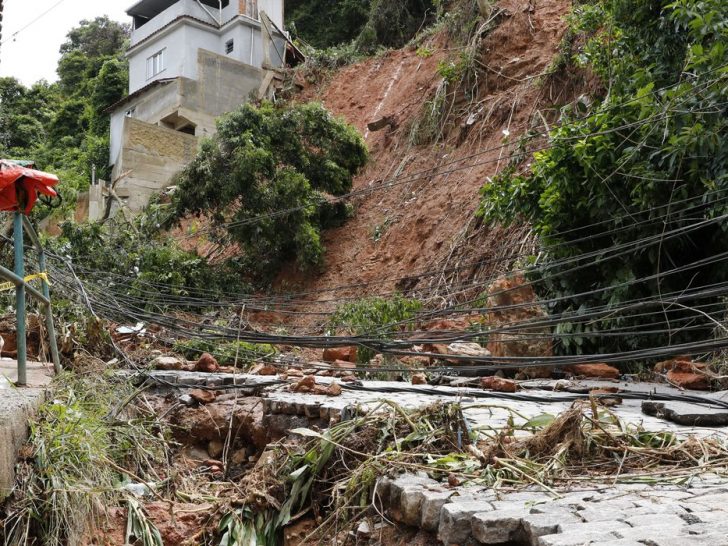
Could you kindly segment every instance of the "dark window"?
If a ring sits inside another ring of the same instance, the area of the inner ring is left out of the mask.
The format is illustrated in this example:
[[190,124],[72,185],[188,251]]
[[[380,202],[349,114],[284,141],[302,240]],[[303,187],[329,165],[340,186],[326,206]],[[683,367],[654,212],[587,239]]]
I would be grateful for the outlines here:
[[234,40],[230,39],[232,40],[227,41],[225,45],[226,54],[229,54],[233,52],[234,50]]

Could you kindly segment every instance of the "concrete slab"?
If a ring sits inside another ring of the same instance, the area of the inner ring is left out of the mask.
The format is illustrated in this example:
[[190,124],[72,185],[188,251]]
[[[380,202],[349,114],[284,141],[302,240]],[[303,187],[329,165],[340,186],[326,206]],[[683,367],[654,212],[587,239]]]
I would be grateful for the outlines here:
[[12,490],[15,478],[15,466],[19,450],[28,437],[28,423],[46,397],[47,389],[53,375],[53,366],[46,363],[28,363],[28,387],[15,387],[14,382],[17,378],[17,362],[13,360],[3,359],[0,362],[0,501],[6,498]]

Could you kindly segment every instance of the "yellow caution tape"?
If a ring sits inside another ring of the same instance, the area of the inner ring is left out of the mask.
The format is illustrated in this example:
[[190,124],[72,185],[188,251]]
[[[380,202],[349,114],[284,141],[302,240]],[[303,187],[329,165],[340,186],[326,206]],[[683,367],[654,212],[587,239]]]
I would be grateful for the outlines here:
[[[34,280],[41,279],[50,284],[47,272],[39,273],[27,276],[24,279],[26,283]],[[0,283],[0,292],[3,292],[15,289],[16,285],[11,282]]]

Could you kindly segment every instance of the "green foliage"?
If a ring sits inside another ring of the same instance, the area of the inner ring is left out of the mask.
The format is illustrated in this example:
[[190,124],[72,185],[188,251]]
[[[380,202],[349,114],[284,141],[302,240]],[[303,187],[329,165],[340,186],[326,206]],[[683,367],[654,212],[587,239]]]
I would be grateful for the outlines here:
[[[371,297],[340,305],[329,321],[329,327],[331,331],[343,330],[355,335],[378,339],[390,339],[396,332],[412,327],[408,322],[415,318],[417,314],[422,308],[422,302],[418,300],[404,297],[400,293],[388,298]],[[367,363],[374,355],[376,351],[365,347],[360,347],[357,352],[357,358],[360,363]]]
[[212,265],[195,253],[182,250],[174,240],[154,236],[142,230],[148,219],[143,215],[135,219],[136,225],[123,226],[111,232],[100,223],[79,224],[69,221],[61,224],[61,236],[47,240],[46,244],[50,249],[86,270],[105,272],[109,283],[129,295],[136,296],[146,303],[160,305],[166,295],[185,296],[202,289],[211,297],[227,293],[246,290],[247,286],[241,282],[235,265],[227,263]]
[[[38,543],[54,546],[83,543],[90,519],[99,516],[99,512],[128,496],[123,487],[128,478],[117,470],[121,468],[140,478],[154,480],[157,475],[154,468],[166,460],[167,438],[157,425],[140,416],[130,407],[123,407],[122,403],[134,391],[130,385],[95,371],[78,376],[68,373],[56,378],[50,400],[43,405],[32,423],[29,443],[33,451],[31,459],[24,466],[15,494],[15,501],[2,529],[6,544],[17,545]],[[145,528],[154,534],[153,524]]]
[[[620,0],[582,11],[584,29],[601,29],[585,46],[580,60],[603,78],[610,93],[585,116],[564,110],[563,124],[551,133],[551,148],[536,154],[529,174],[504,173],[483,188],[480,213],[487,219],[510,223],[518,214],[531,221],[541,237],[548,255],[538,286],[550,295],[567,297],[551,307],[553,312],[576,312],[589,306],[619,307],[623,302],[707,286],[728,279],[724,265],[710,263],[696,269],[690,265],[728,251],[725,222],[710,224],[688,233],[662,237],[666,233],[693,225],[700,220],[718,217],[728,212],[720,192],[728,190],[728,83],[728,4],[719,0],[694,0],[635,2]],[[651,331],[669,327],[669,320],[653,315],[643,319],[628,312],[611,315],[609,320],[561,325],[566,336],[561,349],[569,352],[634,349],[649,343],[674,343],[709,335],[706,330],[673,331],[669,340],[667,334],[590,337],[590,331],[620,327],[632,332],[642,323],[652,322]],[[653,240],[617,258],[609,258],[605,249],[652,236]],[[558,260],[593,251],[597,258],[560,266]],[[690,316],[699,324],[704,317],[671,309],[670,320],[675,322]],[[604,221],[606,228],[597,234],[587,226]],[[702,204],[699,209],[669,203],[689,199],[689,205]],[[606,289],[586,297],[571,296],[591,291],[599,286]],[[684,305],[707,305],[706,299]],[[570,267],[592,263],[573,272]]]
[[178,341],[174,347],[174,351],[181,354],[188,360],[197,360],[204,353],[208,353],[214,356],[220,365],[227,366],[234,366],[245,367],[259,360],[276,355],[278,351],[274,346],[267,344],[258,344],[241,341],[220,342],[211,340],[199,339]]
[[287,3],[287,24],[294,34],[315,48],[326,49],[351,43],[359,54],[370,54],[382,47],[402,47],[421,29],[435,20],[437,0],[404,0],[396,2],[380,0],[294,0]]
[[[0,157],[20,158],[34,160],[39,168],[59,174],[62,181],[59,189],[66,205],[57,215],[71,217],[78,193],[88,190],[92,163],[96,165],[100,177],[108,177],[108,138],[109,116],[104,112],[107,107],[125,96],[128,85],[128,69],[123,54],[127,42],[129,27],[101,17],[90,21],[85,20],[69,32],[66,42],[61,47],[61,56],[57,69],[59,81],[53,84],[41,81],[28,89],[13,78],[0,78]],[[38,207],[36,215],[49,214],[47,209]]]
[[364,141],[354,128],[335,118],[322,106],[314,103],[294,106],[275,106],[265,102],[259,107],[247,104],[220,119],[216,136],[203,142],[198,157],[179,175],[175,203],[177,219],[189,214],[211,214],[213,221],[243,250],[244,268],[254,280],[265,281],[278,271],[282,264],[294,257],[302,270],[315,268],[322,263],[324,250],[320,237],[320,230],[346,215],[347,207],[328,204],[323,194],[337,196],[350,192],[353,177],[366,163],[368,155]]

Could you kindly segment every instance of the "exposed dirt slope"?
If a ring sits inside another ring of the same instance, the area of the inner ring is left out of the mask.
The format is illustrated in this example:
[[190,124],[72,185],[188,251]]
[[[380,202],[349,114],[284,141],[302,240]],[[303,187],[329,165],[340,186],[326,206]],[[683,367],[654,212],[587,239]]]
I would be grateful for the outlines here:
[[[480,59],[482,68],[476,101],[465,107],[462,117],[451,127],[442,143],[415,147],[408,143],[411,126],[442,80],[436,69],[440,61],[457,52],[449,51],[442,37],[435,38],[434,53],[426,58],[413,49],[394,51],[342,69],[322,85],[305,89],[303,98],[321,101],[333,112],[358,128],[365,136],[371,152],[371,164],[355,181],[354,190],[373,190],[355,199],[356,215],[345,226],[325,233],[327,252],[325,272],[302,279],[292,268],[280,277],[276,287],[284,292],[310,291],[322,310],[331,310],[333,299],[414,289],[427,296],[447,274],[403,280],[423,272],[456,267],[477,260],[488,260],[508,252],[523,241],[524,233],[478,226],[474,218],[481,185],[505,166],[519,136],[547,120],[555,102],[567,102],[571,93],[557,92],[540,77],[552,62],[567,26],[563,20],[572,4],[565,0],[542,0],[530,3],[523,0],[504,0],[497,5],[502,11],[498,26],[485,38]],[[463,281],[495,273],[480,267],[456,269],[457,275],[449,274],[450,281]],[[395,116],[397,127],[369,133],[366,124],[383,116]],[[438,175],[414,176],[442,165]],[[474,123],[468,127],[464,122],[469,116]]]

